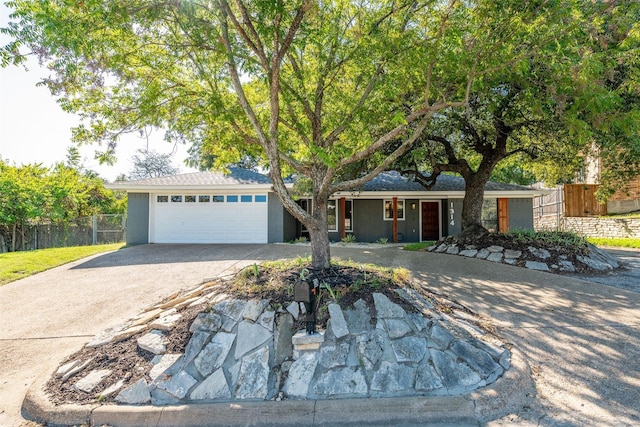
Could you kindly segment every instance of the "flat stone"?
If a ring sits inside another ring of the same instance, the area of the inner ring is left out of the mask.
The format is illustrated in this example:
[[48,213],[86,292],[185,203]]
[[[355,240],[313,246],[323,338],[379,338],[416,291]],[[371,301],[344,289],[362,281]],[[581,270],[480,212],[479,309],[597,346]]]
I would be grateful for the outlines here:
[[368,392],[368,387],[364,376],[361,370],[346,367],[325,372],[319,377],[314,387],[314,393],[318,395],[331,396],[365,396]]
[[425,317],[418,313],[408,313],[408,317],[418,332],[421,332],[429,327],[429,322]]
[[73,376],[78,373],[85,369],[94,359],[93,357],[88,359],[76,366],[69,370],[61,377],[61,381],[64,382],[66,381]]
[[486,259],[490,254],[489,250],[485,248],[479,250],[476,256],[476,258],[481,259]]
[[219,313],[224,316],[234,320],[238,322],[241,318],[245,308],[246,302],[236,299],[228,299],[220,302],[213,307],[213,311]]
[[157,388],[166,392],[177,399],[181,399],[185,397],[189,391],[198,381],[186,372],[184,370],[168,379],[158,382],[157,383]]
[[551,255],[549,251],[545,249],[533,247],[534,246],[530,246],[529,245],[528,250],[530,253],[538,258],[542,259],[546,259],[550,258]]
[[344,316],[342,310],[339,305],[335,303],[328,304],[328,309],[331,321],[331,328],[334,335],[337,339],[339,339],[349,334],[349,330]]
[[549,271],[549,268],[547,264],[543,262],[537,261],[526,261],[525,263],[525,267],[529,269],[543,271]]
[[219,331],[222,325],[222,320],[221,316],[217,313],[209,312],[205,312],[199,314],[194,320],[190,326],[189,331],[194,334],[197,331],[202,331],[210,333],[214,333]]
[[116,328],[108,329],[97,335],[87,344],[87,347],[93,348],[97,348],[108,343],[113,342],[118,342],[128,338],[141,332],[147,329],[147,325],[138,325],[122,329]]
[[435,248],[434,252],[439,253],[443,253],[448,250],[448,245],[443,243],[441,244]]
[[250,351],[260,346],[268,340],[272,338],[271,332],[259,325],[245,320],[239,323],[237,333],[237,339],[235,351],[235,358],[239,359]]
[[579,255],[575,257],[582,263],[595,270],[600,271],[606,271],[614,269],[611,265],[600,260],[591,257],[587,257]]
[[493,252],[495,253],[491,253],[487,256],[486,260],[493,262],[502,262],[503,256],[504,255],[500,252]]
[[291,315],[287,313],[276,315],[276,324],[274,336],[274,365],[280,365],[285,360],[291,356],[293,348],[292,346],[293,324],[293,319]]
[[386,393],[393,393],[407,390],[413,388],[413,384],[415,375],[415,369],[407,365],[387,362],[382,362],[379,370],[374,375],[371,381],[371,390]]
[[382,356],[383,354],[383,347],[380,336],[374,332],[360,335],[356,337],[356,348],[358,359],[365,369],[370,370],[374,368]]
[[104,379],[110,375],[112,371],[104,369],[102,370],[94,370],[84,377],[76,382],[73,386],[74,389],[82,391],[86,393],[92,392]]
[[474,257],[477,255],[478,251],[479,250],[473,249],[466,249],[462,251],[460,251],[459,255],[461,256],[470,257]]
[[198,330],[194,332],[186,348],[183,362],[185,366],[195,359],[204,347],[209,340],[212,333],[206,331]]
[[349,330],[351,334],[359,334],[371,330],[371,317],[368,308],[363,300],[361,299],[355,302],[352,309],[348,309],[343,311],[347,324]]
[[589,258],[600,261],[608,265],[613,269],[618,268],[620,265],[616,257],[597,247],[590,243],[586,243],[589,250]]
[[450,245],[446,251],[447,255],[448,254],[456,255],[460,253],[460,249],[456,246],[458,245]]
[[412,332],[411,328],[405,321],[401,319],[397,319],[393,318],[394,319],[385,319],[386,329],[388,334],[391,339],[394,339],[402,337]]
[[242,316],[245,320],[249,320],[254,322],[257,320],[269,303],[269,300],[263,299],[264,300],[252,299],[247,302],[243,311]]
[[373,293],[373,297],[377,315],[378,318],[404,318],[405,314],[404,309],[398,305],[390,301],[386,295],[379,293]]
[[236,334],[222,332],[218,332],[198,355],[194,360],[194,363],[198,371],[202,376],[206,377],[222,366],[227,357],[236,338]]
[[467,342],[458,339],[451,347],[451,350],[459,356],[473,369],[486,379],[492,374],[497,371],[502,372],[501,366],[486,352],[477,347],[474,346]]
[[79,359],[77,359],[64,364],[57,369],[55,375],[56,378],[60,378],[62,377],[70,371],[77,366],[81,364],[82,361]]
[[429,364],[420,364],[416,370],[415,390],[420,391],[434,391],[443,388],[444,386],[439,376],[435,370],[434,367]]
[[222,369],[218,369],[198,385],[190,394],[190,399],[195,400],[203,400],[226,399],[232,398],[226,378]]
[[333,368],[338,367],[346,366],[347,362],[347,358],[349,354],[350,350],[350,346],[349,342],[344,342],[337,345],[327,346],[322,346],[320,353],[320,362],[323,367],[329,369]]
[[292,343],[295,345],[321,344],[325,341],[325,336],[324,331],[320,331],[314,334],[308,334],[304,331],[298,331],[291,339]]
[[153,329],[168,331],[172,329],[175,324],[182,316],[178,313],[171,313],[158,318],[150,323],[149,327]]
[[421,337],[411,336],[400,338],[400,339],[391,341],[391,345],[395,354],[395,356],[398,362],[419,362],[424,357],[427,348],[425,339]]
[[159,316],[165,310],[159,309],[161,308],[157,308],[152,310],[151,310],[144,313],[136,317],[134,321],[133,321],[131,325],[134,326],[145,325]]
[[454,339],[454,336],[446,329],[438,324],[434,324],[431,329],[430,340],[439,346],[443,350],[448,348],[450,344]]
[[298,320],[298,318],[300,314],[300,308],[299,303],[295,302],[291,302],[287,307],[286,310],[293,316],[294,320]]
[[155,356],[159,358],[149,372],[149,375],[152,380],[155,380],[159,377],[166,371],[174,365],[180,358],[183,354],[166,354],[159,356]]
[[515,265],[517,263],[517,259],[511,258],[504,258],[503,262],[506,264],[513,265]]
[[144,378],[139,380],[131,386],[126,388],[121,392],[118,395],[115,399],[117,402],[125,404],[132,404],[137,405],[149,403],[151,400],[151,395],[147,384]]
[[559,267],[561,271],[570,272],[574,272],[576,271],[575,267],[572,262],[571,262],[567,260],[560,260],[559,263],[560,264]]
[[266,346],[244,357],[243,356],[234,396],[238,399],[265,399],[268,392],[269,364],[269,348]]
[[522,253],[522,251],[509,249],[505,249],[504,251],[504,255],[505,259],[516,259],[521,257]]
[[101,392],[98,393],[98,397],[99,399],[103,399],[111,396],[118,392],[124,385],[124,379],[121,379],[117,381],[117,382],[106,388]]
[[476,373],[467,365],[456,361],[455,357],[447,353],[431,348],[430,353],[435,368],[442,380],[443,385],[452,393],[468,391],[472,390],[474,386],[478,385],[482,380],[478,374]]
[[289,396],[306,398],[308,394],[308,391],[318,363],[318,358],[316,357],[316,353],[305,353],[297,360],[290,367],[283,391]]
[[504,250],[505,249],[501,246],[496,245],[492,245],[487,248],[486,249],[491,253],[502,253]]
[[275,318],[275,311],[264,311],[260,316],[257,323],[271,332],[273,331]]
[[162,354],[166,353],[165,335],[161,331],[153,330],[148,333],[137,339],[137,345],[142,349],[151,352],[155,354]]

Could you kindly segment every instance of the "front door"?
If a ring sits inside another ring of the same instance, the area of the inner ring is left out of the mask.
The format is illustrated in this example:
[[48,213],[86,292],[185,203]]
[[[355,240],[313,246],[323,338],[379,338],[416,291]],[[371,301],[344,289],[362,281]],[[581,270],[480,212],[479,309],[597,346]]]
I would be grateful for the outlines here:
[[509,211],[508,207],[509,203],[509,199],[503,198],[498,198],[498,203],[497,207],[498,213],[498,231],[502,233],[506,233],[509,229]]
[[439,202],[421,202],[422,230],[422,241],[436,241],[440,238],[439,221]]

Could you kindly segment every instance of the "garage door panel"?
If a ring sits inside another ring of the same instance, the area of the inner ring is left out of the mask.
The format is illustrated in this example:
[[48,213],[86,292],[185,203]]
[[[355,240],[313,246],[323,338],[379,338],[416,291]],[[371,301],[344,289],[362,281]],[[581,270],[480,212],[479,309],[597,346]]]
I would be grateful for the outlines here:
[[155,196],[154,201],[153,239],[154,243],[266,243],[268,239],[268,212],[267,203],[239,203],[158,203]]

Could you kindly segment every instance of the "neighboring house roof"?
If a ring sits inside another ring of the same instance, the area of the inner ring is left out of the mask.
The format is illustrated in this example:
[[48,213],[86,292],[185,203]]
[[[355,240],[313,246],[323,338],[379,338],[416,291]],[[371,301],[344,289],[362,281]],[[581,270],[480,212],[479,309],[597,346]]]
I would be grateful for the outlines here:
[[[271,189],[271,182],[268,176],[254,171],[233,167],[229,168],[230,174],[214,171],[198,172],[132,181],[116,182],[107,186],[112,189],[119,190],[153,192],[180,190],[194,190],[214,188],[224,190],[254,190],[258,189],[267,190]],[[419,192],[429,196],[463,197],[465,189],[465,183],[463,178],[449,175],[441,175],[437,178],[435,186],[429,190],[395,171],[391,171],[382,173],[358,189],[339,193],[339,195],[364,196],[415,196]],[[490,182],[485,185],[486,195],[512,197],[531,197],[538,194],[544,194],[546,190],[540,190],[512,184]]]

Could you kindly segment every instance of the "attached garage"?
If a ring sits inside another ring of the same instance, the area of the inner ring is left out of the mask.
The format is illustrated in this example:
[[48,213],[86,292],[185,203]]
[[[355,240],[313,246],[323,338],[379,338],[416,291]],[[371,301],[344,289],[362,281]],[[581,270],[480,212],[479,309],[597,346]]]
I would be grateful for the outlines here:
[[294,233],[286,225],[284,208],[272,192],[272,184],[267,176],[253,171],[237,168],[229,168],[229,174],[214,171],[200,172],[114,183],[110,188],[128,191],[127,244],[159,243],[164,244],[189,244],[193,243],[212,244],[242,244],[279,242],[294,238]]
[[226,194],[194,193],[190,194],[174,192],[169,194],[153,194],[150,201],[151,205],[150,238],[150,243],[268,243],[268,207],[266,194]]

